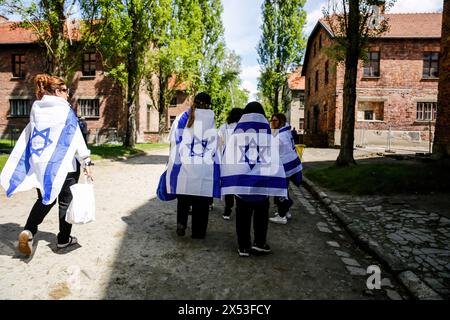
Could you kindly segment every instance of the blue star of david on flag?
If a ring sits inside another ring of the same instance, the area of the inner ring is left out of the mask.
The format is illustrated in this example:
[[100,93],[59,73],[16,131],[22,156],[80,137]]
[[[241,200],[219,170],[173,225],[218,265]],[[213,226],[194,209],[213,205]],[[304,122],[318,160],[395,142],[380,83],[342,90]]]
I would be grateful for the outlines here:
[[[49,138],[50,131],[50,128],[45,129],[41,131],[40,131],[35,128],[34,129],[32,135],[29,141],[31,154],[36,154],[37,156],[41,156],[42,152],[51,144],[54,142]],[[35,145],[40,146],[42,147],[36,148],[33,147],[33,141]]]
[[[194,135],[192,142],[189,144],[186,145],[190,148],[190,157],[198,156],[203,158],[205,154],[205,152],[209,150],[207,147],[208,143],[208,141],[207,139],[203,140],[201,140],[195,136]],[[199,148],[201,151],[202,152],[198,152]],[[200,149],[199,147],[196,146],[200,146]]]
[[[244,146],[240,146],[239,148],[241,152],[241,157],[239,161],[241,163],[246,163],[250,166],[251,171],[257,163],[264,163],[266,162],[263,156],[264,153],[268,147],[260,146],[256,143],[256,141],[252,138],[249,143],[248,143]],[[256,152],[250,152],[253,150],[257,151]],[[252,155],[251,157],[248,155]],[[255,160],[255,156],[256,154],[256,158]]]

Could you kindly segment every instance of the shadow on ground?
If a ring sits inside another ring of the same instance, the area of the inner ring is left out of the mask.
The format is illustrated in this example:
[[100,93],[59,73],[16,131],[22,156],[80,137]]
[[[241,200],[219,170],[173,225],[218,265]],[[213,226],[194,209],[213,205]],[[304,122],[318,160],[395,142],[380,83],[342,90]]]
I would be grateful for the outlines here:
[[[343,263],[326,243],[330,235],[318,232],[316,226],[322,217],[307,214],[297,201],[292,210],[293,218],[288,226],[269,225],[268,243],[272,246],[273,253],[267,256],[243,258],[238,257],[235,230],[235,212],[230,221],[223,221],[222,216],[223,206],[220,200],[215,199],[214,209],[210,214],[207,234],[205,239],[191,239],[190,217],[185,237],[176,236],[176,201],[162,202],[154,197],[140,207],[121,217],[127,226],[112,267],[110,278],[103,299],[186,299],[190,300],[269,299],[289,300],[308,299],[384,299],[380,296],[366,297],[361,293],[366,289],[366,280],[363,276],[356,279],[348,273]],[[168,157],[141,157],[129,160],[128,164],[142,164],[152,162],[165,163]]]

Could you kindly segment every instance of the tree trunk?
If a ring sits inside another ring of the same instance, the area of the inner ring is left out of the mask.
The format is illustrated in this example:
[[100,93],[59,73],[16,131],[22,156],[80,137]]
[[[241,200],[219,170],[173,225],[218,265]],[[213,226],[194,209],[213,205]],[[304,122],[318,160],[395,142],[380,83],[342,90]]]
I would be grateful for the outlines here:
[[359,22],[359,0],[350,0],[349,11],[349,23],[347,31],[348,46],[347,46],[345,62],[345,71],[343,95],[343,117],[341,133],[341,143],[339,156],[336,161],[336,165],[341,166],[346,166],[355,164],[353,153],[354,138],[355,116],[356,90],[357,73],[358,61],[361,48],[360,47]]
[[445,0],[444,2],[442,26],[441,43],[439,78],[438,102],[437,111],[434,142],[433,147],[433,157],[440,159],[450,159],[450,0]]
[[138,28],[135,10],[133,6],[130,9],[129,14],[133,25],[131,37],[131,44],[132,42],[130,53],[127,58],[127,67],[128,75],[127,84],[128,88],[127,93],[127,126],[124,144],[124,146],[131,147],[135,147],[136,137],[136,99],[138,88],[138,64],[137,58],[138,54],[137,39],[137,28]]
[[166,131],[167,121],[167,112],[165,94],[164,95],[166,88],[166,83],[162,77],[161,73],[160,72],[159,81],[159,104],[158,108],[159,118],[159,129],[158,131],[160,143],[162,139],[167,130]]
[[274,113],[278,113],[279,111],[279,90],[278,86],[275,86],[274,89],[274,94],[273,109]]

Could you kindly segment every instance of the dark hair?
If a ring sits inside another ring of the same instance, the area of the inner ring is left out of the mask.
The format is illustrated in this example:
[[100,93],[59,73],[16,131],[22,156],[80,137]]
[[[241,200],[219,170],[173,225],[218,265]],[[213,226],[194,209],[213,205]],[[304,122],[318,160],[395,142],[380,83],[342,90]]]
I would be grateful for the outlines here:
[[283,127],[286,123],[287,121],[286,116],[282,113],[275,113],[271,116],[271,120],[274,116],[275,117],[279,120],[279,125],[278,129],[279,128]]
[[234,108],[232,109],[231,109],[227,117],[227,124],[235,123],[238,122],[243,114],[244,110],[241,108]]
[[266,115],[262,106],[259,102],[255,101],[252,102],[248,103],[244,109],[243,115],[244,114],[255,113],[258,113],[264,116]]
[[211,96],[204,92],[200,92],[195,96],[193,105],[189,114],[188,122],[187,124],[187,128],[191,128],[195,120],[195,109],[199,108],[200,109],[209,109],[211,104]]

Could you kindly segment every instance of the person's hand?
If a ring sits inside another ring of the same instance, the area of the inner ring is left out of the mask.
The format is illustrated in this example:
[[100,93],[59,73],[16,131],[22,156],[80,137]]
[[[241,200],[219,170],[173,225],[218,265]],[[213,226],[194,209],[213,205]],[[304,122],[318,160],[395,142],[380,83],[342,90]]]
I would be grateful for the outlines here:
[[93,177],[93,171],[91,166],[85,166],[83,171],[85,175],[93,181],[94,180]]

